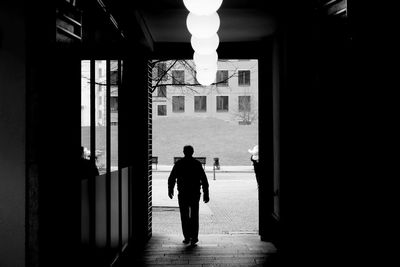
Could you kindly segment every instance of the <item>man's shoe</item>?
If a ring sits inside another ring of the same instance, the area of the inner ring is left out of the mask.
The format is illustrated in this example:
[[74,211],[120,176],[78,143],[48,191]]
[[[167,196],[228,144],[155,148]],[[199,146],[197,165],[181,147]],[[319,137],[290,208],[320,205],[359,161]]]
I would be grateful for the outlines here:
[[191,246],[195,246],[196,244],[199,240],[197,239],[192,239],[191,242]]
[[189,244],[190,242],[190,240],[188,239],[184,239],[182,242],[185,244]]

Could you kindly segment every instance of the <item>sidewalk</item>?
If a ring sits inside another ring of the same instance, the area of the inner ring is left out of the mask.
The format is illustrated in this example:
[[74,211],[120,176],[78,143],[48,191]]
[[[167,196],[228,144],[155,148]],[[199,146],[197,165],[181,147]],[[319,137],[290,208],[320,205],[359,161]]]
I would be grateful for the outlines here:
[[[258,189],[255,177],[253,172],[243,173],[224,172],[218,174],[216,180],[212,180],[212,175],[208,178],[210,194],[210,202],[206,203],[200,200],[199,210],[200,218],[200,234],[223,234],[236,232],[243,233],[258,233]],[[153,173],[152,190],[153,218],[152,217],[153,232],[167,234],[181,234],[181,226],[177,195],[178,193],[175,187],[173,200],[168,198],[168,186],[167,181],[169,173],[160,171]]]
[[[254,169],[252,165],[247,165],[249,166],[220,166],[220,170],[215,170],[216,173],[226,173],[230,172],[235,173],[253,173]],[[153,164],[153,167],[152,171],[155,172],[169,172],[171,171],[173,166],[171,165],[159,165],[158,164],[157,169],[155,164]],[[214,171],[212,165],[206,165],[204,170],[208,173]]]

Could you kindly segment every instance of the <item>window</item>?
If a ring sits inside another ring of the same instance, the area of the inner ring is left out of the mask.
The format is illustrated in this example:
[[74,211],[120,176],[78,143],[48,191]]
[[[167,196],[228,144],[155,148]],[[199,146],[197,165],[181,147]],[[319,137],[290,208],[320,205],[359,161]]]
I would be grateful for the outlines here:
[[110,136],[110,147],[108,148],[110,151],[110,161],[109,163],[111,172],[117,170],[118,170],[119,160],[118,152],[119,150],[119,145],[118,140],[119,130],[118,126],[119,120],[119,116],[118,112],[119,106],[118,98],[119,94],[118,78],[122,78],[122,62],[117,60],[110,60],[110,84],[111,82],[110,91],[110,104],[109,102],[110,108],[110,132],[108,133]]
[[[106,86],[104,77],[109,75],[111,83],[116,83],[117,77],[122,75],[122,61],[118,60],[92,60],[88,61],[82,61],[81,66],[82,83],[81,84],[81,104],[84,108],[81,113],[81,146],[84,147],[85,156],[90,158],[97,165],[100,175],[118,170],[118,103],[118,84]],[[89,83],[87,81],[87,76],[90,76]],[[98,77],[97,74],[102,77]]]
[[177,85],[183,85],[185,83],[184,72],[183,70],[173,70],[172,73],[172,84]]
[[118,112],[118,97],[112,96],[110,98],[110,108],[111,112]]
[[172,99],[173,112],[184,112],[184,96],[173,96]]
[[217,81],[217,86],[227,86],[229,85],[228,80],[228,71],[226,70],[220,70],[218,71],[217,72],[217,76],[216,83]]
[[238,71],[238,82],[239,86],[249,86],[250,84],[250,71],[248,70],[244,70],[242,71]]
[[90,84],[87,79],[88,75],[90,75],[90,61],[86,60],[81,61],[81,102],[81,144],[84,148],[84,158],[90,158],[91,142],[91,137],[90,133],[91,129],[91,99]]
[[164,85],[162,85],[158,87],[158,91],[157,96],[160,97],[165,97],[167,96],[166,91],[166,86]]
[[249,112],[251,110],[250,101],[250,96],[239,96],[238,98],[239,108],[238,106],[239,112]]
[[[108,122],[107,119],[107,110],[105,105],[103,105],[107,103],[107,87],[99,84],[99,91],[95,93],[95,98],[98,102],[93,103],[97,117],[94,122],[95,129],[95,133],[94,137],[95,143],[94,147],[91,147],[92,152],[97,166],[100,174],[106,173],[107,161],[107,157],[106,157],[108,149],[109,149],[106,144],[107,137],[106,133],[107,131],[106,127]],[[104,76],[106,75],[106,60],[96,60],[95,63],[96,68],[95,72],[103,70],[102,77],[99,77],[93,82],[98,83],[105,84]],[[99,99],[101,95],[101,102]]]
[[228,96],[218,96],[216,97],[217,101],[217,111],[228,111]]
[[117,85],[118,81],[118,71],[116,70],[112,71],[110,71],[110,82],[111,86],[113,86]]
[[157,78],[160,79],[161,77],[161,81],[166,81],[168,77],[167,77],[166,73],[165,73],[167,69],[166,67],[166,63],[158,63],[157,66]]
[[158,105],[157,108],[158,116],[166,116],[167,114],[167,110],[166,105]]
[[206,112],[207,108],[206,96],[194,96],[194,108],[195,112]]

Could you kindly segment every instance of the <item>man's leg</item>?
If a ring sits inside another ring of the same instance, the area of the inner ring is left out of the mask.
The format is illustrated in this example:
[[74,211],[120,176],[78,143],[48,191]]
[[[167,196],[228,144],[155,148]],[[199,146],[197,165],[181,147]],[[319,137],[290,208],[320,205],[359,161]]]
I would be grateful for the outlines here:
[[190,237],[190,230],[189,211],[189,205],[188,201],[181,196],[178,195],[178,201],[180,210],[181,222],[184,239],[188,241],[189,243]]
[[193,244],[197,243],[198,239],[199,225],[199,199],[194,199],[191,203],[190,226],[190,236],[192,240],[192,244]]

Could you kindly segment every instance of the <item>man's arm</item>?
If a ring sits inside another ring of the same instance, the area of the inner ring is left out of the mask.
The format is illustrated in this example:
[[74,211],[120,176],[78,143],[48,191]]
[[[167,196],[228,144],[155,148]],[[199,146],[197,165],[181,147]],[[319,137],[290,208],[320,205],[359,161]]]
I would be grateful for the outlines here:
[[176,181],[176,170],[175,165],[174,165],[172,170],[168,179],[168,195],[170,199],[172,199],[174,194],[174,188]]
[[210,202],[209,201],[209,186],[208,182],[207,177],[204,170],[200,164],[201,172],[201,176],[200,176],[202,188],[203,190],[203,201],[206,203]]

